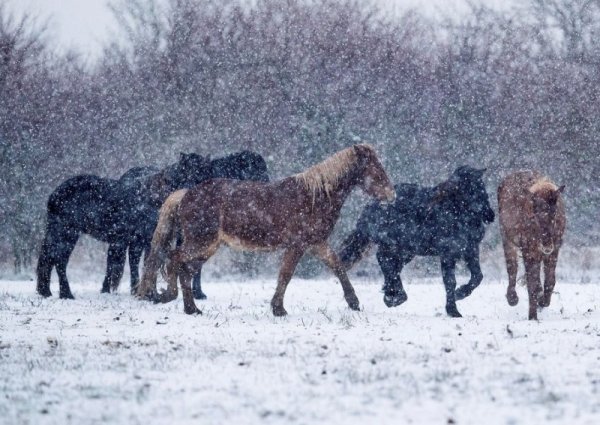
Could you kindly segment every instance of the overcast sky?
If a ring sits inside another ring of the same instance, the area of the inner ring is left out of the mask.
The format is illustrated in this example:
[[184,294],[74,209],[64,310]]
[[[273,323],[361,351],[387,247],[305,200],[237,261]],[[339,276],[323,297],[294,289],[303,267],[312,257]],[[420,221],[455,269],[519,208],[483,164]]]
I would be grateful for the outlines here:
[[[116,32],[116,24],[111,12],[107,6],[110,0],[4,0],[10,10],[17,15],[23,12],[27,12],[43,21],[49,20],[49,32],[53,39],[59,43],[58,50],[65,50],[69,48],[74,48],[92,59],[100,54],[102,45]],[[464,0],[377,0],[384,6],[396,12],[402,11],[410,7],[417,7],[429,13],[433,13],[439,8],[452,10],[464,5]],[[479,0],[486,2],[498,3],[498,0]]]

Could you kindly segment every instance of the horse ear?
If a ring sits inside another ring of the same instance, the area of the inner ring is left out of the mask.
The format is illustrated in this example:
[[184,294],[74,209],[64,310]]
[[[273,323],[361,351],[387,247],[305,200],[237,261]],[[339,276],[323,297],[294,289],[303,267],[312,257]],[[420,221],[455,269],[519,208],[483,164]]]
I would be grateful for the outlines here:
[[180,152],[179,158],[179,162],[183,162],[185,161],[187,156],[184,152]]
[[561,187],[560,185],[557,191],[559,193],[564,193],[565,187],[565,185],[561,185]]
[[481,169],[476,169],[476,174],[477,172],[478,176],[483,176],[483,175],[487,170],[487,168],[483,168]]

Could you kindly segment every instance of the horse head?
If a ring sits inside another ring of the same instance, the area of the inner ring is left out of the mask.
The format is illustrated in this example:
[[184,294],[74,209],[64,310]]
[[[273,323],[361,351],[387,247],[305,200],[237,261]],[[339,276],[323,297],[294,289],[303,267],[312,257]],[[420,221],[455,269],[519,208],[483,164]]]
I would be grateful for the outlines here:
[[487,169],[478,169],[468,166],[461,166],[456,169],[448,180],[439,186],[434,198],[434,202],[451,197],[460,201],[461,207],[466,212],[480,219],[487,224],[492,223],[495,218],[495,214],[489,202],[489,197],[483,179],[483,175]]
[[355,151],[358,159],[359,179],[358,184],[365,193],[383,202],[393,202],[396,196],[396,192],[374,150],[370,145],[364,144],[359,144],[354,146]]
[[175,164],[171,171],[170,176],[174,188],[189,188],[194,186],[211,177],[211,162],[209,157],[204,157],[198,154],[192,153],[188,154],[184,153],[180,153],[179,161]]
[[557,219],[557,211],[559,198],[565,187],[564,185],[558,187],[549,182],[542,182],[541,184],[535,185],[530,189],[530,193],[532,204],[531,217],[537,225],[539,230],[539,234],[540,250],[546,255],[552,253],[554,249],[555,226]]
[[269,176],[265,160],[262,156],[254,152],[245,150],[241,152],[238,156],[236,165],[240,173],[240,178],[243,180],[252,180],[256,181],[269,182]]

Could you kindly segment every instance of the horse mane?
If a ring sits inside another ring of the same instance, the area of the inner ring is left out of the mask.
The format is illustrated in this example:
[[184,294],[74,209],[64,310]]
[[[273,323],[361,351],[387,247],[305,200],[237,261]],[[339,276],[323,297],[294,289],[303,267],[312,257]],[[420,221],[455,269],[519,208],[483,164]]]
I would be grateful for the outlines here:
[[[292,176],[303,183],[306,189],[313,193],[313,198],[316,194],[324,192],[328,197],[331,190],[336,187],[340,179],[347,174],[350,169],[355,165],[358,159],[358,155],[354,145],[336,153],[327,159],[313,166],[301,173]],[[373,150],[372,146],[366,145],[359,145],[369,149]]]
[[558,186],[551,181],[545,177],[541,177],[532,184],[528,189],[530,193],[539,193],[558,190]]
[[547,202],[551,204],[556,203],[559,187],[546,177],[541,177],[532,184],[528,189],[529,192],[538,196],[543,199]]

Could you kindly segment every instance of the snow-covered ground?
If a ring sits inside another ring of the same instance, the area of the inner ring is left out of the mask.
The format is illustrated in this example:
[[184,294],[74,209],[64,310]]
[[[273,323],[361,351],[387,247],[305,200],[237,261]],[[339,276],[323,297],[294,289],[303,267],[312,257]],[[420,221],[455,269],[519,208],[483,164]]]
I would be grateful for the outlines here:
[[205,315],[194,317],[183,315],[182,300],[166,305],[154,305],[133,299],[124,289],[118,295],[99,295],[100,281],[72,284],[76,301],[59,301],[57,284],[53,282],[54,298],[42,299],[35,294],[33,281],[0,281],[0,424],[86,424],[259,423],[529,424],[600,424],[600,285],[558,282],[552,306],[540,314],[540,322],[528,322],[525,289],[519,287],[520,305],[511,309],[504,300],[505,285],[485,283],[469,298],[458,303],[464,319],[445,317],[443,287],[439,278],[406,285],[410,300],[400,307],[388,310],[383,304],[378,280],[354,280],[363,311],[355,313],[347,308],[336,280],[292,280],[284,304],[291,315],[282,319],[272,317],[268,304],[275,285],[275,277],[269,280],[205,283],[209,300],[198,303]]

